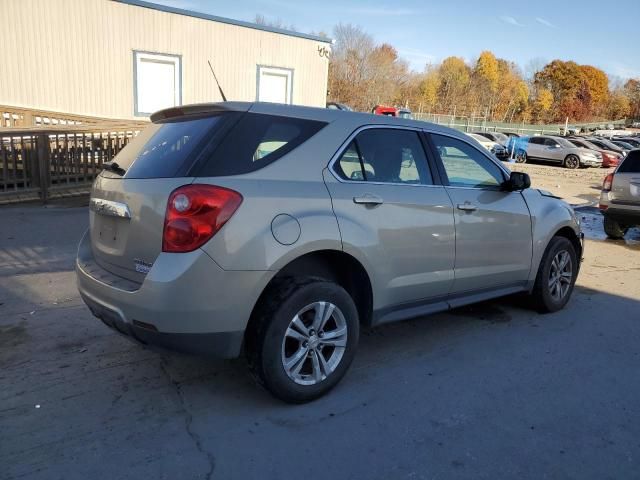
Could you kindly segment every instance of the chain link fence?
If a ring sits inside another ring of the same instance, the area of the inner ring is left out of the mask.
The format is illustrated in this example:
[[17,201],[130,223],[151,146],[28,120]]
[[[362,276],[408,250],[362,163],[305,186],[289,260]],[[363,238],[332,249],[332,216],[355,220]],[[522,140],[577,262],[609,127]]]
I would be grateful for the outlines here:
[[[548,134],[560,134],[564,132],[565,124],[556,124],[540,125],[520,123],[515,123],[488,121],[484,116],[460,116],[426,113],[412,113],[415,119],[451,127],[465,132],[480,131],[488,131],[511,132],[523,135]],[[615,128],[625,126],[625,119],[621,120],[586,123],[570,123],[569,126],[572,129],[588,131],[594,129],[605,129],[612,124]]]

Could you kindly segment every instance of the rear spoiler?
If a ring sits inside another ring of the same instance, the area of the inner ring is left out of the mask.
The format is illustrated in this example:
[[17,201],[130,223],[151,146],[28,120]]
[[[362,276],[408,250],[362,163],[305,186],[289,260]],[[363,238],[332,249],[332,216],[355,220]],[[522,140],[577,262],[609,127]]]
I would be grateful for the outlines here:
[[160,110],[150,115],[151,122],[156,123],[163,120],[185,116],[205,114],[212,114],[226,112],[245,112],[249,110],[254,103],[248,102],[219,102],[217,103],[210,103],[194,104],[175,107],[171,107],[166,109]]

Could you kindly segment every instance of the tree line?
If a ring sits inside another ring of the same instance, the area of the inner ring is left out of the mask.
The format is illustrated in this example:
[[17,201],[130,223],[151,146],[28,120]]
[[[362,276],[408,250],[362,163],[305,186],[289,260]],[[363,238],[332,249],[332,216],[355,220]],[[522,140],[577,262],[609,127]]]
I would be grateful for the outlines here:
[[393,46],[386,43],[377,44],[370,35],[359,27],[348,24],[338,24],[333,31],[334,43],[329,64],[328,99],[332,101],[344,103],[359,111],[370,111],[377,104],[406,106],[415,112],[485,117],[492,121],[544,123],[563,122],[568,117],[570,122],[585,122],[611,119],[640,118],[640,79],[630,79],[625,82],[611,82],[606,73],[598,68],[569,61],[555,60],[546,64],[533,64],[527,77],[514,62],[496,57],[491,51],[484,51],[472,63],[453,55],[436,64],[428,64],[422,72],[412,71]]

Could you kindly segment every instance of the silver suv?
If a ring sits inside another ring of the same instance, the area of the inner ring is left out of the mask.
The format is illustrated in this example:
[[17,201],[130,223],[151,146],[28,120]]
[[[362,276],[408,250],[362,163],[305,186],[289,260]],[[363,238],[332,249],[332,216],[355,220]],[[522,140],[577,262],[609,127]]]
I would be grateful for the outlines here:
[[600,198],[599,207],[604,217],[603,223],[605,232],[610,238],[619,239],[623,238],[629,228],[640,225],[640,149],[631,150],[616,170],[605,178]]
[[555,163],[570,169],[574,169],[584,166],[601,167],[603,160],[602,154],[596,151],[585,148],[578,147],[566,139],[561,137],[549,136],[535,136],[531,137],[521,137],[516,140],[515,155],[515,159],[517,163],[524,163],[530,160],[535,160]]
[[90,227],[79,244],[77,263],[78,290],[94,315],[113,329],[143,343],[229,358],[245,354],[256,378],[277,397],[290,402],[310,401],[328,391],[343,377],[355,355],[360,328],[402,320],[518,292],[530,292],[534,306],[543,311],[557,311],[568,302],[580,265],[583,238],[571,206],[547,193],[529,188],[528,175],[507,170],[478,143],[458,131],[418,121],[333,110],[255,103],[223,103],[172,108],[152,115],[153,124],[138,135],[103,171],[94,183],[90,203]]

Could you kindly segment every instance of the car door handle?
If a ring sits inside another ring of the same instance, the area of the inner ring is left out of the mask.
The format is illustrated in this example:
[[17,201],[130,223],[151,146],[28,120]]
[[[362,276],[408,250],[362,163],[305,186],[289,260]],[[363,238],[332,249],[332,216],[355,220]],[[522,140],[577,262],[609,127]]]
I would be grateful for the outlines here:
[[460,210],[471,212],[475,211],[477,210],[477,206],[467,202],[463,203],[465,204],[458,204],[457,207]]
[[379,205],[384,203],[382,198],[376,195],[368,194],[363,194],[365,195],[354,197],[353,199],[354,203],[358,204],[369,205]]

